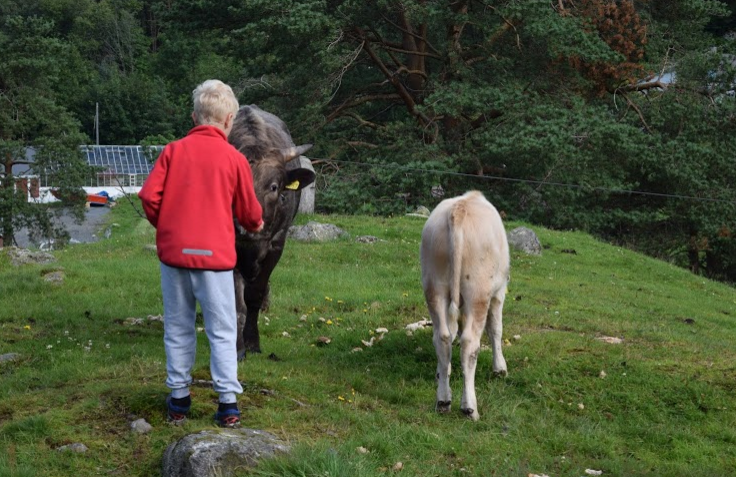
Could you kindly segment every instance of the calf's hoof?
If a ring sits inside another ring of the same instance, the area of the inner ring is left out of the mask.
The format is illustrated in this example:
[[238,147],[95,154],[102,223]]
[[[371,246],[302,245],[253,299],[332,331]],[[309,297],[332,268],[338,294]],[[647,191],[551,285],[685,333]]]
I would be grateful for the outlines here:
[[451,401],[437,401],[436,404],[436,412],[441,413],[447,413],[450,411],[451,405]]
[[493,377],[496,378],[503,378],[507,377],[508,373],[506,369],[502,369],[500,370],[494,370],[493,373]]
[[479,418],[479,413],[474,409],[465,408],[461,408],[461,412],[467,417],[476,422]]
[[246,358],[247,353],[245,349],[241,350],[238,350],[237,353],[237,360],[240,361],[244,361]]

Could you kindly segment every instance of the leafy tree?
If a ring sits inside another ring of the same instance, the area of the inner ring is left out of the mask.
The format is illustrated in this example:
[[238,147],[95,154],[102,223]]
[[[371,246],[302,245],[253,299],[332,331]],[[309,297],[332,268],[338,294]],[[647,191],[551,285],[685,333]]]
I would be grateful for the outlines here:
[[[327,212],[401,213],[471,188],[482,189],[508,216],[559,228],[580,228],[689,266],[694,271],[736,280],[734,192],[734,99],[736,56],[732,13],[736,2],[709,0],[512,0],[435,2],[424,0],[283,0],[178,0],[33,0],[21,3],[0,0],[0,15],[42,23],[46,30],[29,29],[22,35],[40,37],[41,54],[25,60],[45,62],[7,91],[41,91],[37,98],[48,98],[63,121],[79,122],[90,135],[95,102],[101,105],[103,143],[151,143],[182,135],[188,130],[191,88],[206,78],[219,78],[233,86],[243,104],[256,103],[284,118],[298,143],[314,142],[315,166],[320,170],[318,207]],[[23,138],[59,138],[34,125]],[[3,132],[6,149],[20,151],[19,136]],[[64,83],[45,73],[58,71],[62,59],[67,66]],[[6,25],[1,46],[21,38]],[[19,67],[1,78],[21,78],[29,72]],[[7,101],[0,111],[10,111]]]
[[[2,181],[0,188],[0,227],[5,244],[12,243],[16,229],[25,226],[39,237],[63,238],[66,232],[54,226],[52,209],[46,206],[28,203],[26,193],[17,189],[12,166],[24,164],[30,167],[31,172],[47,174],[63,196],[69,198],[76,215],[82,215],[85,196],[80,188],[90,169],[82,159],[78,147],[83,138],[79,132],[79,125],[64,107],[58,103],[56,92],[63,83],[64,64],[70,53],[68,45],[52,35],[53,23],[38,17],[8,16],[0,27],[0,48],[3,52],[0,62],[0,170]],[[26,151],[30,147],[36,148],[35,158],[29,162]]]
[[[440,199],[430,196],[430,184],[440,182],[449,195],[471,186],[483,189],[512,216],[556,227],[581,228],[643,247],[712,274],[726,268],[729,233],[733,228],[732,154],[733,98],[723,93],[734,85],[728,59],[734,44],[714,37],[709,26],[729,12],[723,3],[710,0],[650,0],[646,2],[597,0],[428,2],[424,0],[367,2],[314,0],[273,2],[250,0],[229,7],[230,16],[244,23],[230,33],[240,44],[231,54],[242,59],[250,80],[243,96],[280,114],[326,160],[319,206],[330,211],[360,210],[391,214],[423,203],[430,205]],[[425,174],[426,169],[474,174],[485,181]],[[413,168],[417,180],[397,181],[395,165]],[[678,84],[668,87],[661,74],[674,72]],[[728,242],[718,253],[712,244]]]
[[96,103],[99,105],[99,136],[101,144],[136,144],[146,136],[159,134],[169,136],[175,136],[187,127],[186,119],[188,114],[181,106],[162,75],[156,71],[155,58],[152,50],[155,39],[148,36],[143,20],[145,8],[141,2],[121,0],[104,0],[96,3],[95,8],[83,11],[75,20],[74,34],[71,38],[78,50],[83,52],[90,76],[83,89],[74,99],[72,110],[82,122],[85,130],[91,134],[94,130],[93,122]]

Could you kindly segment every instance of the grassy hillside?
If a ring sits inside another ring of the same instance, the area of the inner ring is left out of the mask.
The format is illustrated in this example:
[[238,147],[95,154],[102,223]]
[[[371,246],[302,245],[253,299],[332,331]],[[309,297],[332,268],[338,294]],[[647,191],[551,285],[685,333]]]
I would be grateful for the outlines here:
[[[457,347],[453,357],[453,412],[442,415],[434,413],[436,360],[428,328],[407,336],[405,326],[428,316],[419,281],[418,250],[422,218],[299,217],[332,223],[357,236],[370,233],[383,241],[365,245],[348,238],[327,244],[290,243],[272,279],[272,307],[261,319],[263,355],[249,355],[239,371],[247,385],[240,401],[245,426],[271,431],[295,445],[293,456],[261,465],[259,475],[328,476],[377,476],[391,474],[398,461],[405,476],[525,476],[531,473],[553,476],[584,476],[586,469],[603,470],[603,475],[732,476],[736,459],[736,290],[661,262],[596,241],[585,234],[535,229],[546,249],[540,257],[512,254],[512,277],[504,314],[508,379],[491,379],[490,349],[480,353],[477,376],[480,422],[470,422],[458,411],[462,380]],[[0,253],[0,353],[19,353],[19,360],[0,364],[0,476],[158,475],[164,448],[179,437],[211,426],[217,395],[206,387],[193,387],[193,416],[182,429],[164,422],[165,372],[161,322],[128,325],[124,320],[162,314],[157,258],[145,245],[154,243],[153,229],[123,202],[110,213],[115,225],[111,238],[95,244],[78,245],[56,252],[56,264],[13,267],[5,253]],[[209,379],[207,340],[200,334],[195,376]],[[131,433],[130,421],[143,417],[155,427],[149,435]],[[80,441],[90,449],[85,455],[56,451],[60,446]],[[59,286],[45,281],[44,274],[62,269],[66,279]],[[370,348],[363,345],[381,326],[390,331]],[[621,344],[609,344],[600,337],[624,338]],[[316,345],[320,335],[332,339],[327,346]]]

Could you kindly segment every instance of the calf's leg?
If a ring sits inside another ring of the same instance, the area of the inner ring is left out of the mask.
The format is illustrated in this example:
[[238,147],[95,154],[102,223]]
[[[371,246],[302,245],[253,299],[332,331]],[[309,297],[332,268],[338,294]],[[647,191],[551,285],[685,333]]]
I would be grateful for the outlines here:
[[507,367],[502,350],[502,331],[503,327],[502,322],[502,312],[505,295],[505,288],[492,297],[488,313],[488,318],[486,324],[486,331],[490,339],[493,352],[493,362],[492,367],[494,375],[499,376],[507,376]]
[[479,418],[475,386],[475,376],[477,364],[477,360],[480,349],[480,341],[484,328],[489,304],[487,299],[480,299],[470,303],[466,302],[468,306],[465,324],[460,338],[461,354],[461,362],[463,373],[463,393],[461,403],[461,412],[476,422]]
[[[449,412],[451,405],[451,390],[449,382],[449,378],[451,371],[452,342],[454,337],[453,333],[451,332],[452,326],[448,323],[447,300],[435,297],[428,299],[428,308],[433,324],[433,342],[438,360],[436,376],[437,383],[436,406],[436,412]],[[453,328],[457,331],[457,323]]]

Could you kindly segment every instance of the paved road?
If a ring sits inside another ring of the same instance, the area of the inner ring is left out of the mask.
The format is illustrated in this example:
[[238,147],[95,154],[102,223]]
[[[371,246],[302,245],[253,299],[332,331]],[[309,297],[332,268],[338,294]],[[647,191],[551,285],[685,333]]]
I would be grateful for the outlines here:
[[[70,235],[72,241],[84,243],[96,242],[103,237],[105,226],[108,220],[107,215],[110,210],[108,207],[91,207],[86,209],[84,221],[80,224],[75,221],[75,219],[68,215],[62,216],[61,221]],[[19,247],[36,247],[40,244],[31,243],[28,236],[28,231],[24,229],[17,232],[15,237]]]

